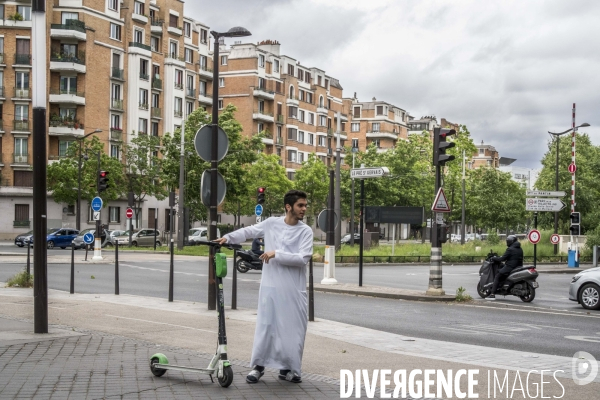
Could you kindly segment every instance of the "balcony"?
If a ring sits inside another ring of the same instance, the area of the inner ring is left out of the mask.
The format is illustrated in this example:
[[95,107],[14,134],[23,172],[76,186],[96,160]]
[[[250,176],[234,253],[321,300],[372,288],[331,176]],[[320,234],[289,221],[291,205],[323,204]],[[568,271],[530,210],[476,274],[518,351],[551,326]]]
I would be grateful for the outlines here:
[[77,54],[67,53],[61,52],[56,49],[51,50],[50,65],[50,71],[64,71],[82,73],[86,73],[85,56],[85,51],[78,51]]
[[145,110],[147,111],[149,107],[149,104],[147,103],[140,102],[139,105],[139,109],[141,110]]
[[212,100],[213,102],[212,95],[207,93],[204,91],[200,90],[199,92],[198,101],[201,103],[209,105],[212,105]]
[[49,121],[49,136],[68,137],[82,137],[84,134],[84,125],[79,123],[78,121],[70,121],[60,118],[52,120]]
[[125,110],[124,109],[124,101],[121,99],[111,99],[111,109],[121,111]]
[[119,68],[113,67],[112,66],[111,73],[111,78],[114,79],[124,81],[124,70]]
[[28,164],[28,155],[26,154],[21,154],[13,153],[13,164]]
[[378,131],[376,131],[371,130],[366,133],[366,137],[369,138],[374,138],[387,139],[398,140],[398,133],[394,132],[377,130]]
[[181,36],[183,33],[183,29],[184,28],[180,27],[169,26],[168,28],[168,32],[176,35]]
[[184,86],[183,83],[179,83],[175,82],[174,84],[174,88],[178,90],[183,90]]
[[195,99],[196,95],[196,92],[194,88],[186,88],[186,97],[193,98]]
[[253,119],[272,123],[274,122],[274,117],[272,113],[268,113],[263,110],[254,110],[253,115]]
[[52,103],[75,104],[78,105],[85,105],[86,101],[84,92],[77,92],[76,90],[68,89],[70,90],[56,89],[51,88],[50,91],[49,102]]
[[292,105],[299,106],[299,101],[297,97],[289,97],[289,95],[286,99],[286,104],[288,105]]
[[317,108],[317,113],[324,114],[328,114],[328,109],[325,107],[320,106],[318,107]]
[[51,24],[51,28],[50,35],[52,39],[73,39],[81,41],[86,41],[86,34],[85,25],[83,21],[76,20],[72,19],[67,19],[64,24]]
[[199,68],[198,73],[200,77],[203,77],[208,79],[211,80],[213,79],[213,72],[212,68],[208,67],[204,65],[199,64]]
[[149,75],[144,73],[140,72],[139,77],[141,79],[147,81],[149,81]]
[[30,228],[31,224],[31,221],[29,220],[26,220],[22,221],[13,221],[13,227],[18,228]]
[[284,116],[281,114],[277,114],[276,117],[276,122],[279,124],[283,124],[284,122]]
[[268,91],[264,88],[254,87],[253,94],[254,97],[260,98],[268,100],[274,100],[275,96],[275,92],[271,91]]
[[162,80],[160,79],[154,78],[152,81],[152,89],[158,90],[162,90]]
[[185,68],[185,60],[184,58],[179,56],[179,54],[175,53],[169,54],[169,53],[165,55],[165,65],[174,65],[183,68]]
[[275,140],[275,145],[279,146],[283,146],[283,137],[276,137]]
[[4,132],[3,120],[0,120],[0,132]]
[[118,128],[114,127],[110,129],[110,140],[115,141],[121,141],[122,139],[122,135],[123,131],[122,128]]
[[151,117],[154,118],[160,119],[162,117],[161,108],[156,107],[152,107],[151,110]]
[[144,25],[148,23],[149,17],[145,15],[134,13],[132,13],[132,19],[140,23],[144,24]]
[[174,110],[174,117],[178,118],[182,118],[183,112],[182,114],[182,110]]
[[134,54],[138,54],[147,57],[151,57],[152,55],[151,51],[151,47],[142,43],[136,42],[129,42],[128,51],[128,52]]
[[153,34],[157,34],[162,35],[163,31],[163,28],[164,20],[160,20],[155,18],[150,20],[151,24],[151,33]]
[[30,100],[32,92],[30,88],[14,88],[14,99],[26,99]]
[[348,115],[343,113],[340,114],[341,116],[340,120],[346,122],[348,121]]
[[31,54],[15,54],[14,63],[13,65],[20,65],[31,66]]
[[30,132],[30,124],[29,120],[14,120],[13,123],[13,131],[26,132]]

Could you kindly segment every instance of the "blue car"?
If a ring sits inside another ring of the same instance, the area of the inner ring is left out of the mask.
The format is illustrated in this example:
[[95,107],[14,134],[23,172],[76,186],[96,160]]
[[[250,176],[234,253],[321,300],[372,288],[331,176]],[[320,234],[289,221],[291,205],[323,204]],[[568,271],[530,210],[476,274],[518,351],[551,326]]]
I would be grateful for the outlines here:
[[[59,248],[64,249],[71,246],[72,241],[76,238],[79,232],[78,230],[69,228],[61,228],[59,229],[53,229],[49,230],[47,237],[47,245],[48,249],[52,249],[56,247],[61,247]],[[33,236],[30,244],[33,245]]]

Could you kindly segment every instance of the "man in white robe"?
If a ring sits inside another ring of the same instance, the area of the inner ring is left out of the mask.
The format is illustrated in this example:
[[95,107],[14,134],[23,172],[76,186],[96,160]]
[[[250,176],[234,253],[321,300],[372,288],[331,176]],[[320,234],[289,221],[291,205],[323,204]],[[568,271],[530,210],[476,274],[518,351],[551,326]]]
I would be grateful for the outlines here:
[[264,373],[264,368],[269,367],[281,370],[278,378],[296,383],[301,382],[301,364],[307,325],[306,265],[313,253],[313,233],[311,228],[302,222],[307,206],[306,193],[292,189],[284,197],[285,217],[271,217],[255,225],[234,231],[217,240],[222,243],[240,243],[251,238],[264,237],[264,252],[260,257],[263,261],[262,277],[260,287],[255,335],[251,363],[254,367],[247,377],[247,383],[257,383]]

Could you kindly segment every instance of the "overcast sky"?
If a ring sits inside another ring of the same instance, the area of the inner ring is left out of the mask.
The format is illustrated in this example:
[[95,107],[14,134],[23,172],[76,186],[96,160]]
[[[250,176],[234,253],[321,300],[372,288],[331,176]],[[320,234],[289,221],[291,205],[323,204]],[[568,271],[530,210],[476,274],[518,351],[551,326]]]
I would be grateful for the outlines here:
[[475,143],[493,144],[502,156],[518,159],[514,165],[538,168],[549,139],[548,131],[561,132],[571,127],[571,104],[577,103],[577,125],[587,121],[592,127],[579,129],[590,135],[593,142],[600,145],[600,0],[498,0],[490,1],[472,0],[368,0],[190,0],[185,3],[186,14],[218,31],[225,31],[234,26],[243,26],[253,33],[248,42],[272,39],[280,41],[282,53],[299,60],[303,66],[321,68],[329,75],[339,79],[346,97],[351,97],[355,91],[360,101],[367,101],[375,97],[404,109],[417,119],[427,114],[468,126]]

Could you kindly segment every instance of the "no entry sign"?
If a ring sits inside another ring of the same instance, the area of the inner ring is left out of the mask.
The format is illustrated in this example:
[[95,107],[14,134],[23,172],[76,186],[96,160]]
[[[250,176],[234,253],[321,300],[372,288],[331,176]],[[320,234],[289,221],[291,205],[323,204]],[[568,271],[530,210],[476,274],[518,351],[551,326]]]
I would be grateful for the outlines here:
[[126,212],[126,216],[129,220],[130,219],[133,217],[133,212],[132,208],[127,208]]

